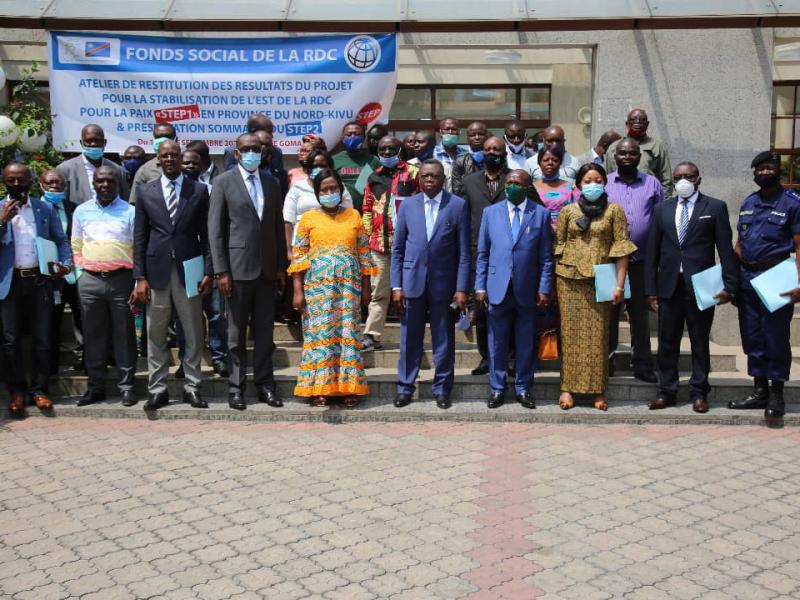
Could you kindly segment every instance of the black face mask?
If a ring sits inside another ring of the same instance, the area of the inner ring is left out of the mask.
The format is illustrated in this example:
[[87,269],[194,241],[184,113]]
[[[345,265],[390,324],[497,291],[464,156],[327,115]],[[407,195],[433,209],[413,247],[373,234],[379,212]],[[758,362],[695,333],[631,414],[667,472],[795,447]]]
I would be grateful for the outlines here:
[[484,153],[484,163],[487,169],[495,171],[501,170],[502,168],[506,166],[506,155],[499,155]]
[[187,178],[193,181],[199,181],[199,178],[200,174],[198,171],[190,170],[183,170],[183,175]]
[[767,188],[771,188],[777,186],[780,182],[780,175],[756,175],[753,179],[756,184],[762,189]]
[[7,192],[12,199],[17,200],[21,200],[27,198],[28,188],[20,185],[6,185]]

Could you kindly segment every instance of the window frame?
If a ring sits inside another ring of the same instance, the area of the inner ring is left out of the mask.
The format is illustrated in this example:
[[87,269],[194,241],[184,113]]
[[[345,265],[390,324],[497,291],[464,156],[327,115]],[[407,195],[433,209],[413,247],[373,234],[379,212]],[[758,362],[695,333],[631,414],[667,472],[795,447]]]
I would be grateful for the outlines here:
[[[774,80],[773,85],[773,103],[775,96],[775,88],[793,86],[794,91],[791,115],[778,115],[770,108],[770,132],[771,138],[769,147],[781,157],[789,155],[790,161],[786,176],[781,174],[782,184],[789,188],[800,188],[800,173],[796,179],[793,163],[797,163],[800,168],[800,136],[797,129],[800,122],[800,112],[798,108],[798,94],[800,90],[800,80]],[[792,125],[792,148],[775,148],[774,132],[778,121],[789,121]]]

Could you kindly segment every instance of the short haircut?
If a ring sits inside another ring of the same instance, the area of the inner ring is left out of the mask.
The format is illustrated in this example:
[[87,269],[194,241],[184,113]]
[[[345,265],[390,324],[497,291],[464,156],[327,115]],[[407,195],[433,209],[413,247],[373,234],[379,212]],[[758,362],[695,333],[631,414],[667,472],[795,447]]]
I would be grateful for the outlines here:
[[306,160],[307,164],[313,165],[315,160],[317,156],[323,156],[331,169],[333,169],[334,162],[331,154],[326,150],[316,148],[311,150]]
[[679,167],[683,166],[687,166],[693,168],[698,175],[700,174],[700,170],[698,166],[694,163],[690,161],[683,161],[679,163],[678,163],[673,170],[673,171]]
[[258,112],[252,114],[248,117],[246,125],[249,133],[253,133],[256,131],[261,129],[259,122],[263,119],[267,120],[272,125],[272,121],[267,116],[262,113]]
[[350,121],[343,126],[342,131],[351,126],[358,126],[362,131],[366,131],[366,129],[364,125],[356,121]]
[[331,177],[335,179],[339,187],[340,194],[343,194],[344,190],[344,185],[340,176],[335,170],[326,168],[316,175],[313,181],[313,186],[315,195],[319,200],[321,183],[326,179]]
[[157,128],[169,127],[170,128],[172,132],[171,137],[177,137],[177,131],[175,127],[172,123],[168,122],[163,122],[159,123],[156,123],[153,128],[153,132]]
[[545,153],[549,153],[555,156],[561,164],[563,162],[564,154],[564,148],[559,144],[552,144],[547,146],[542,147],[538,152],[537,157],[537,163],[541,163],[541,161]]
[[582,165],[577,172],[575,178],[575,184],[580,190],[582,187],[582,180],[588,172],[593,171],[598,172],[606,185],[607,181],[607,173],[603,166],[593,162]]
[[186,150],[190,150],[198,153],[203,158],[210,161],[210,150],[208,146],[204,141],[200,140],[193,140],[188,142],[185,148]]
[[428,158],[421,163],[420,168],[420,170],[422,166],[429,165],[438,166],[442,171],[444,174],[444,167],[441,161],[438,160],[434,158]]

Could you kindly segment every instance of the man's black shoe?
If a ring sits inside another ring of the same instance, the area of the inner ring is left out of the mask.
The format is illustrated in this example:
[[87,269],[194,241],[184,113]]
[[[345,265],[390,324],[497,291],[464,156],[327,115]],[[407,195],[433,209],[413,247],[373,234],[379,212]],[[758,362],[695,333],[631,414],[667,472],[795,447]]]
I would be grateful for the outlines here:
[[436,395],[434,399],[435,399],[437,407],[444,410],[448,409],[453,405],[449,397],[445,395]]
[[412,395],[405,393],[398,393],[394,401],[394,407],[401,408],[410,404],[412,400]]
[[233,391],[229,393],[229,398],[228,403],[230,408],[237,410],[242,410],[246,409],[246,403],[240,391]]
[[104,392],[96,390],[87,390],[81,398],[77,402],[77,406],[84,406],[100,402],[105,401],[106,395]]
[[213,369],[214,373],[223,378],[229,378],[229,372],[226,364],[222,361],[218,361],[213,363]]
[[383,346],[381,342],[369,334],[365,334],[363,337],[362,352],[377,350],[381,350]]
[[203,409],[208,408],[208,404],[200,395],[197,391],[188,391],[184,390],[183,395],[183,401],[189,404],[195,408],[201,408]]
[[535,401],[532,395],[529,391],[524,391],[526,392],[516,394],[516,401],[524,407],[530,409],[536,409]]
[[729,402],[728,407],[730,409],[738,410],[757,409],[766,409],[770,398],[770,393],[768,388],[764,388],[756,387],[749,396],[742,400],[734,400]]
[[266,386],[260,386],[257,390],[258,401],[267,404],[272,407],[277,408],[283,407],[283,403],[273,390]]
[[139,402],[132,390],[128,390],[123,392],[122,393],[122,398],[121,402],[123,406],[130,407],[135,405]]
[[505,393],[493,391],[490,395],[489,399],[487,400],[487,404],[488,408],[492,409],[497,408],[501,406],[505,403]]
[[773,385],[772,393],[766,407],[764,415],[766,419],[775,419],[782,418],[785,413],[785,405],[783,395],[782,383],[779,390]]
[[153,393],[150,394],[148,399],[145,403],[143,407],[144,411],[150,411],[157,410],[166,406],[169,404],[169,395],[167,391],[162,392],[153,394]]
[[472,370],[471,373],[474,376],[486,375],[489,371],[489,365],[487,359],[481,359],[481,360],[477,367]]

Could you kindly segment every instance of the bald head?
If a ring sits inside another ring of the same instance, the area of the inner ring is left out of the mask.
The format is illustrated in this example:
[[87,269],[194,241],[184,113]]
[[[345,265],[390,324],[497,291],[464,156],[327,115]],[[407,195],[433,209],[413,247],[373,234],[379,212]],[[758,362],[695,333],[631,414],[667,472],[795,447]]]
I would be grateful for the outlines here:
[[545,145],[559,144],[563,146],[565,142],[565,132],[559,125],[552,125],[543,131],[543,141]]

